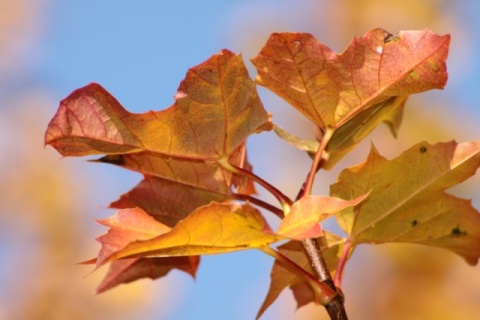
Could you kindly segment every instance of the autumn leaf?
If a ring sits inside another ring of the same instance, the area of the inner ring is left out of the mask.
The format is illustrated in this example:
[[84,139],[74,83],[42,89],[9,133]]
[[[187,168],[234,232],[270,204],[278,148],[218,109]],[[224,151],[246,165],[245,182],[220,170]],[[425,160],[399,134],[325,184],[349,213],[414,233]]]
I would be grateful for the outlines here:
[[126,284],[142,278],[149,278],[153,280],[167,275],[171,270],[176,269],[185,272],[194,278],[200,261],[200,256],[193,256],[191,257],[176,257],[154,258],[145,258],[123,259],[111,262],[107,273],[101,283],[96,290],[96,293],[102,293],[120,284]]
[[[323,130],[339,131],[346,124],[348,128],[341,132],[334,132],[327,150],[332,153],[341,146],[342,150],[334,162],[374,128],[379,123],[383,121],[393,124],[392,129],[399,125],[403,106],[401,102],[395,98],[432,89],[440,89],[445,86],[447,79],[445,61],[447,57],[450,35],[440,36],[428,31],[401,31],[398,35],[394,36],[382,29],[373,29],[360,38],[355,38],[343,53],[337,54],[316,40],[312,35],[303,33],[273,33],[258,56],[252,60],[258,71],[256,81],[284,99]],[[355,118],[365,111],[359,119]],[[370,107],[375,109],[367,112]]]
[[307,196],[302,198],[293,204],[289,213],[281,222],[276,234],[278,234],[287,238],[298,240],[302,240],[310,238],[316,238],[322,236],[322,230],[319,223],[324,220],[346,208],[347,207],[352,207],[358,204],[368,197],[369,193],[368,192],[350,201],[324,196]]
[[[188,256],[204,254],[213,254],[258,248],[277,241],[281,239],[270,228],[259,211],[247,203],[242,205],[236,204],[229,204],[211,203],[211,204],[198,208],[172,228],[166,226],[156,221],[140,209],[125,211],[121,209],[117,215],[122,214],[122,222],[118,223],[118,216],[113,218],[114,224],[108,220],[99,222],[110,227],[109,233],[97,239],[102,243],[102,248],[97,259],[97,266],[116,259],[155,256],[161,257],[172,256]],[[149,226],[144,224],[146,217],[150,217]]]
[[215,55],[199,66],[190,69],[179,87],[174,105],[162,111],[152,111],[141,114],[134,114],[125,110],[116,99],[98,84],[93,83],[75,91],[60,103],[60,107],[48,126],[45,136],[45,143],[52,146],[64,156],[81,156],[91,154],[117,154],[149,151],[175,157],[215,161],[219,158],[228,156],[252,133],[270,128],[268,116],[259,99],[253,83],[240,57],[227,50],[223,50],[220,54]]
[[433,145],[423,142],[412,147],[393,160],[388,160],[380,156],[373,146],[366,162],[344,170],[339,176],[337,183],[331,186],[331,195],[347,199],[359,196],[372,189],[371,196],[355,208],[346,208],[337,218],[339,224],[349,235],[349,239],[354,246],[363,243],[405,242],[429,245],[450,250],[465,258],[469,264],[476,265],[480,256],[480,213],[471,206],[471,201],[458,198],[444,191],[460,183],[474,174],[480,165],[480,142],[469,142],[457,144],[456,142],[440,143]]
[[[312,302],[318,303],[311,287],[306,281],[287,269],[276,259],[270,275],[271,281],[268,293],[257,315],[257,320],[278,297],[284,289],[289,288],[291,289],[297,302],[297,308]],[[339,260],[345,239],[325,230],[325,235],[324,242],[319,243],[325,260],[328,266],[330,271],[334,273]],[[290,241],[278,247],[278,251],[285,256],[313,275],[313,271],[311,265],[306,256],[300,242],[296,241]]]

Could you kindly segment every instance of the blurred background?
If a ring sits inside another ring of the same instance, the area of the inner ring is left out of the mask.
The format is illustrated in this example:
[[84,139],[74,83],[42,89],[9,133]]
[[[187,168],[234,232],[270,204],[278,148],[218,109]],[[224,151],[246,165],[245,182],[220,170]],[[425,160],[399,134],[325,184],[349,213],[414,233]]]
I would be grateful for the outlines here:
[[[174,272],[156,281],[144,280],[121,286],[96,297],[93,292],[106,270],[102,269],[90,275],[91,268],[75,263],[94,257],[100,246],[93,239],[106,231],[92,220],[114,214],[106,206],[141,180],[140,175],[107,165],[88,163],[86,158],[63,158],[52,148],[43,146],[44,132],[60,101],[72,91],[93,81],[101,84],[129,110],[135,112],[163,109],[171,105],[177,88],[188,68],[200,63],[224,47],[242,53],[253,77],[255,73],[249,61],[259,52],[270,33],[281,31],[309,32],[336,51],[341,52],[353,38],[379,26],[395,34],[399,30],[429,28],[440,34],[451,33],[452,41],[448,63],[449,83],[444,91],[434,91],[414,96],[409,100],[398,139],[393,139],[384,125],[380,127],[333,171],[319,174],[315,192],[325,194],[342,168],[358,163],[366,157],[371,141],[386,157],[393,157],[418,141],[476,140],[480,138],[480,21],[480,1],[415,0],[261,1],[123,1],[0,0],[0,319],[169,319],[175,320],[200,319],[253,319],[267,292],[272,259],[256,251],[204,257],[195,280],[185,274]],[[352,319],[477,319],[480,312],[480,268],[468,266],[462,259],[449,252],[417,246],[416,245],[360,246],[347,266],[344,279],[347,309]],[[272,132],[249,138],[250,157],[257,173],[294,197],[309,167],[308,156],[278,141]],[[259,88],[265,107],[274,114],[274,122],[302,137],[312,137],[311,125],[281,100]],[[324,309],[310,304],[298,310],[290,290],[286,290],[261,319],[327,319]],[[472,198],[475,206],[480,209],[480,178],[473,178],[451,191],[460,197]]]

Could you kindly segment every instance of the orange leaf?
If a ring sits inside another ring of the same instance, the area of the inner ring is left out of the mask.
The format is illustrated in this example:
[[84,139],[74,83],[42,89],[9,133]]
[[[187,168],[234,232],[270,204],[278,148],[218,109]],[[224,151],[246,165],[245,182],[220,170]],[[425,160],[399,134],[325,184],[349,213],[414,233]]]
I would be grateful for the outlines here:
[[480,215],[468,200],[460,199],[443,191],[471,177],[480,165],[480,142],[469,142],[458,144],[456,142],[440,143],[433,145],[424,142],[414,146],[395,159],[388,160],[379,155],[375,148],[372,149],[368,158],[365,162],[342,171],[336,184],[331,186],[331,195],[337,197],[354,198],[372,189],[370,197],[354,210],[349,207],[336,217],[340,225],[349,235],[350,239],[354,245],[363,243],[408,242],[434,246],[450,250],[464,257],[469,264],[476,264],[480,256]]
[[[222,253],[261,247],[280,240],[270,228],[259,211],[248,203],[243,205],[212,203],[208,205],[198,208],[171,229],[153,220],[146,231],[141,226],[135,231],[115,228],[98,240],[102,242],[102,251],[100,252],[98,264],[103,264],[107,262],[123,258],[129,258],[153,256],[185,256]],[[128,212],[133,214],[130,220],[135,220],[139,215],[143,221],[144,213],[139,213],[140,209],[135,212]],[[152,237],[150,230],[158,228],[157,237]],[[139,233],[143,238],[130,237],[134,232]],[[122,236],[122,232],[126,232],[127,241]]]
[[268,116],[259,99],[253,83],[243,63],[241,56],[237,56],[226,49],[219,54],[215,55],[205,62],[189,70],[185,78],[181,83],[176,96],[175,104],[166,110],[136,114],[126,111],[115,98],[99,85],[93,83],[77,90],[61,102],[59,110],[49,124],[45,136],[45,143],[54,146],[63,156],[80,156],[90,154],[116,154],[146,151],[159,153],[166,155],[191,159],[213,160],[230,155],[248,136],[254,132],[270,128]]
[[310,238],[316,238],[322,235],[322,230],[319,223],[329,217],[338,213],[347,207],[354,207],[368,197],[369,193],[367,193],[354,199],[349,201],[325,196],[307,196],[294,203],[289,213],[281,222],[277,232],[278,234],[287,238],[298,240],[302,240]]

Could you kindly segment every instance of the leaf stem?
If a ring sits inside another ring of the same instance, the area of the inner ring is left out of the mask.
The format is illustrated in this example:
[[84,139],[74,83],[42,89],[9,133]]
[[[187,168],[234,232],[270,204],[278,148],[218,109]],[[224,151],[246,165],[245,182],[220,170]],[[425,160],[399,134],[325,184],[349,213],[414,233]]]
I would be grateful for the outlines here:
[[257,205],[273,213],[281,219],[285,218],[284,217],[284,212],[280,209],[262,200],[249,195],[244,194],[232,193],[232,197],[235,199],[244,201],[248,201]]
[[234,165],[228,162],[228,159],[221,159],[217,161],[221,166],[233,173],[242,175],[252,180],[260,185],[268,191],[282,204],[283,212],[288,213],[293,203],[293,201],[279,190],[275,187],[252,172],[250,171]]
[[[333,290],[337,291],[337,289],[325,261],[319,245],[316,239],[306,239],[301,242],[307,257],[313,269],[318,280],[327,285]],[[324,152],[335,130],[331,128],[327,128],[312,162],[312,165],[304,183],[298,193],[295,201],[311,194],[314,178],[321,166],[326,160],[324,156]],[[340,320],[344,320],[348,319],[344,306],[342,295],[337,295],[332,301],[325,306],[326,309],[331,319]]]
[[284,255],[268,246],[264,246],[259,248],[260,250],[276,259],[278,261],[285,267],[292,272],[301,278],[308,282],[314,291],[316,296],[321,304],[325,306],[331,303],[333,299],[338,296],[338,293],[325,283],[321,282],[304,269]]
[[314,178],[318,170],[318,166],[321,161],[324,152],[326,147],[332,136],[335,130],[331,128],[327,128],[322,139],[314,158],[313,162],[304,187],[301,193],[298,198],[303,198],[301,197],[307,196],[311,194],[312,186],[313,186]]
[[337,270],[335,275],[334,282],[336,287],[341,288],[341,284],[343,275],[344,268],[349,255],[352,247],[352,243],[350,239],[348,240],[347,240],[343,247],[341,256],[339,262],[337,266]]

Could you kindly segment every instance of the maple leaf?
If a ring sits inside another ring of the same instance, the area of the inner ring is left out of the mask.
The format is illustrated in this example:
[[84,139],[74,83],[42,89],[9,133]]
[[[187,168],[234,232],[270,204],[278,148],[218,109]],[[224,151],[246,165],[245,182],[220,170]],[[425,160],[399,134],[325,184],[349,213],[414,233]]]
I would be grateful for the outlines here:
[[115,98],[99,85],[94,83],[76,90],[60,103],[60,107],[48,126],[45,136],[45,143],[52,146],[64,156],[81,156],[91,154],[117,154],[150,151],[174,157],[215,161],[221,157],[227,157],[252,133],[270,128],[268,116],[259,99],[253,83],[243,63],[241,56],[237,56],[226,49],[219,54],[215,55],[205,62],[189,70],[185,78],[181,83],[175,98],[175,104],[166,110],[136,114],[126,111]]
[[453,141],[431,145],[425,142],[419,143],[392,160],[388,160],[378,154],[374,146],[365,162],[342,171],[337,182],[331,186],[331,195],[347,199],[359,196],[371,190],[369,198],[355,208],[346,208],[336,218],[343,230],[349,234],[349,240],[354,245],[362,243],[406,242],[434,246],[450,250],[460,255],[470,264],[476,265],[480,256],[480,213],[471,206],[471,201],[458,198],[444,191],[472,176],[480,165],[480,142],[457,143]]
[[[323,131],[328,130],[334,131],[327,149],[332,154],[338,149],[338,154],[328,161],[325,167],[329,168],[371,131],[379,122],[386,121],[394,132],[400,123],[404,103],[407,95],[437,88],[443,88],[447,79],[445,61],[447,57],[450,35],[440,36],[428,31],[401,31],[396,37],[382,29],[373,29],[360,38],[355,38],[343,53],[337,54],[316,40],[312,35],[304,33],[273,33],[258,56],[252,60],[258,71],[256,81],[281,97],[312,121]],[[342,125],[347,127],[341,132]]]
[[116,215],[109,219],[98,221],[110,228],[107,234],[98,238],[102,245],[97,260],[97,266],[119,259],[153,256],[163,257],[170,256],[188,256],[204,254],[213,254],[259,248],[282,239],[273,232],[257,209],[247,203],[243,205],[212,203],[211,204],[198,208],[172,228],[156,221],[140,208],[119,210]]
[[[257,320],[278,297],[284,289],[289,288],[293,291],[297,304],[297,308],[312,302],[318,303],[314,292],[309,284],[302,278],[288,270],[276,259],[271,272],[271,281],[268,293],[257,315]],[[340,257],[345,239],[330,232],[324,231],[325,236],[320,244],[323,256],[328,266],[330,271],[334,273]],[[313,271],[311,265],[306,256],[300,242],[296,241],[290,241],[278,247],[278,251],[308,272],[313,275]]]

